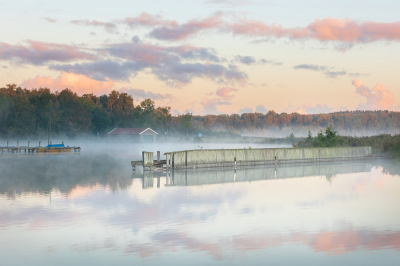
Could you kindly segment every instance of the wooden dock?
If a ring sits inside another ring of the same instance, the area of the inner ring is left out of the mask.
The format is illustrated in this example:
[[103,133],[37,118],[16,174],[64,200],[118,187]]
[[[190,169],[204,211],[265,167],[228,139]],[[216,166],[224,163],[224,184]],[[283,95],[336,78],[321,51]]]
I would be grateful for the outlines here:
[[39,140],[39,146],[34,147],[30,146],[30,141],[28,141],[28,146],[19,146],[19,141],[17,141],[17,146],[9,146],[9,141],[7,141],[7,146],[0,146],[1,153],[7,152],[8,153],[22,153],[20,152],[29,153],[63,153],[70,152],[73,150],[75,152],[80,152],[82,148],[73,146],[74,147],[43,147],[41,146],[41,142]]
[[82,148],[78,147],[61,147],[57,148],[51,147],[52,148],[44,147],[29,147],[25,146],[15,147],[10,146],[8,147],[0,147],[0,149],[2,153],[6,152],[13,153],[19,153],[23,152],[27,153],[60,153],[71,152],[72,150],[75,152],[80,152]]

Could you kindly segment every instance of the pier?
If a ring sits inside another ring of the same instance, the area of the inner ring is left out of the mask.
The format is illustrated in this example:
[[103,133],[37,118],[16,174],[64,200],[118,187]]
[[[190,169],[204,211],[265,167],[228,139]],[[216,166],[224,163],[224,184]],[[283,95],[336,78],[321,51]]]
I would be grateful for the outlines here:
[[27,146],[20,146],[20,145],[19,141],[16,141],[16,146],[11,146],[9,145],[9,141],[7,141],[7,146],[0,146],[1,153],[7,152],[10,153],[22,153],[20,152],[29,153],[60,153],[71,152],[72,150],[75,152],[80,152],[82,148],[78,147],[42,147],[41,145],[41,141],[39,141],[39,146],[35,146],[35,147],[31,146],[31,142],[29,141],[28,140]]
[[153,159],[153,152],[142,152],[142,161],[131,161],[132,168],[135,172],[137,166],[143,166],[144,171],[148,171],[167,169],[190,169],[203,168],[226,167],[232,167],[234,168],[243,166],[264,165],[311,163],[359,160],[371,159],[378,156],[372,156],[371,147],[332,147],[328,148],[324,147],[318,148],[276,148],[254,149],[235,149],[203,150],[190,150],[170,152],[165,153],[166,159],[160,161],[160,152],[157,153],[157,160]]

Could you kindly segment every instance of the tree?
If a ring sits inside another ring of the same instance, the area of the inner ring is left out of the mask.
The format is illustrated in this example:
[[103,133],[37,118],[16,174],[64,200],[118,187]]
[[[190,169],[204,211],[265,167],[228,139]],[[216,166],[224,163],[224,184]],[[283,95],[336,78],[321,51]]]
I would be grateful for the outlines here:
[[188,129],[191,127],[192,123],[192,113],[188,113],[186,114],[181,116],[180,119],[181,126],[186,130],[186,135],[188,135]]
[[333,129],[332,124],[325,129],[325,133],[321,130],[318,134],[313,144],[314,147],[334,147],[337,145],[337,141],[338,137],[337,132]]
[[157,121],[158,123],[162,125],[166,131],[166,137],[168,141],[168,133],[169,127],[171,120],[171,112],[170,114],[171,108],[169,107],[159,107],[155,110]]

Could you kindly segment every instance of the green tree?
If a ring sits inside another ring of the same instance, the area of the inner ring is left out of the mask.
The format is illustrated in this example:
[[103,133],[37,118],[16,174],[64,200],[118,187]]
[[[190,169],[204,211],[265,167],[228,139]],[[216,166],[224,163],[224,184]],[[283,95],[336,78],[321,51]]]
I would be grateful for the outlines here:
[[188,113],[186,114],[181,116],[180,118],[180,122],[183,129],[186,130],[186,135],[188,135],[188,130],[191,126],[192,124],[192,113]]

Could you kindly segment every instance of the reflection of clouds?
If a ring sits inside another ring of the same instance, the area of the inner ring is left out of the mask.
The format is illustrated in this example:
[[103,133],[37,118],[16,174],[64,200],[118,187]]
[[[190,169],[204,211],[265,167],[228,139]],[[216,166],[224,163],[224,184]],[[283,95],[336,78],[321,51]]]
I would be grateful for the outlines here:
[[91,194],[93,191],[103,189],[101,188],[103,187],[98,184],[91,186],[81,186],[79,185],[73,188],[68,192],[67,196],[69,199],[82,198],[89,194]]
[[363,176],[362,178],[358,178],[356,182],[353,186],[353,190],[358,194],[362,193],[364,189],[370,186],[372,186],[377,189],[382,189],[387,183],[389,181],[392,179],[392,175],[385,173],[384,169],[381,165],[377,167],[373,167],[371,170],[371,175],[369,176]]
[[[49,243],[42,239],[42,251],[49,253],[61,250],[60,245],[66,245],[74,253],[100,252],[104,251],[143,257],[145,260],[156,258],[175,252],[188,252],[206,254],[212,259],[219,260],[247,255],[254,251],[289,245],[306,247],[313,252],[332,255],[336,255],[356,251],[366,251],[382,249],[398,251],[400,246],[399,218],[396,214],[396,206],[388,204],[398,197],[397,189],[400,185],[400,179],[384,175],[381,168],[374,168],[371,173],[338,174],[332,184],[327,183],[322,176],[205,185],[187,187],[183,186],[142,189],[141,180],[109,172],[104,176],[76,178],[64,181],[68,189],[52,190],[51,204],[46,196],[41,198],[36,194],[28,193],[11,200],[5,196],[1,197],[0,208],[0,229],[13,229],[22,225],[27,229],[16,235],[16,238],[24,238],[26,234],[37,234],[46,231],[59,240]],[[354,185],[364,180],[370,194],[363,193],[359,195],[354,192]],[[61,237],[67,233],[73,235],[80,226],[91,225],[68,242]],[[245,173],[252,173],[251,179],[258,176],[258,172],[253,170]],[[378,188],[375,184],[379,185],[382,180],[387,182],[385,186]],[[129,190],[120,190],[124,183]],[[166,179],[162,176],[161,183],[166,183]],[[296,172],[293,167],[287,173]],[[28,248],[33,244],[23,243]]]
[[283,234],[276,234],[268,232],[255,235],[253,234],[242,234],[234,235],[229,238],[218,238],[214,240],[213,236],[197,237],[191,236],[190,234],[179,231],[169,230],[154,233],[147,242],[140,242],[130,241],[124,244],[119,244],[117,239],[108,238],[103,241],[95,241],[72,245],[71,250],[78,252],[89,252],[99,250],[115,251],[127,254],[134,254],[144,258],[160,257],[163,254],[180,250],[184,250],[192,252],[201,252],[213,257],[216,260],[221,260],[225,258],[233,258],[239,255],[245,255],[253,251],[262,250],[287,245],[296,245],[300,244],[308,247],[315,252],[321,252],[327,255],[339,255],[356,251],[393,250],[400,251],[400,231],[377,231],[365,229],[360,230],[349,228],[344,230],[332,231],[321,231],[316,233],[298,232]]
[[299,232],[291,234],[283,235],[259,237],[260,236],[247,236],[235,239],[232,244],[235,250],[244,252],[289,244],[296,244],[300,243],[309,247],[316,252],[323,252],[329,255],[337,255],[359,250],[367,250],[392,249],[400,251],[400,231],[389,232],[385,231],[363,230],[357,230],[347,229],[349,230],[328,231],[324,231],[316,233],[309,233]]

